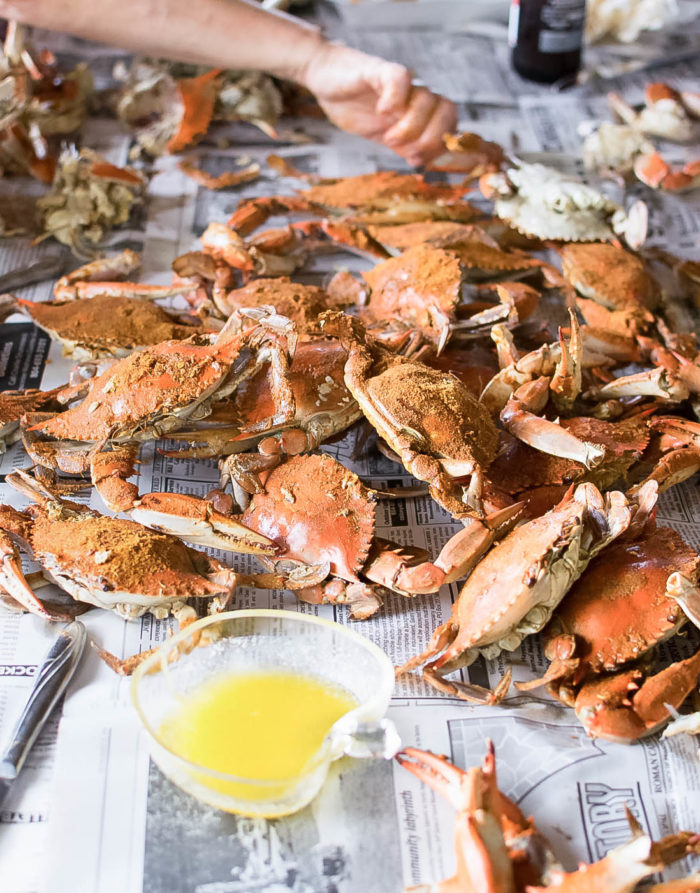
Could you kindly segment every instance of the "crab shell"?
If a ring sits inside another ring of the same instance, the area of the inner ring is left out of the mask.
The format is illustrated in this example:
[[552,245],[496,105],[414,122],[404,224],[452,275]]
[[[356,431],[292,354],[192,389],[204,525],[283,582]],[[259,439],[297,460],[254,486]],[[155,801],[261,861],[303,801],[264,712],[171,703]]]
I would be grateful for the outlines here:
[[[473,230],[471,225],[450,221],[438,221],[428,220],[402,224],[369,225],[367,229],[370,235],[393,254],[444,237],[469,237]],[[478,209],[475,208],[475,218],[479,215]]]
[[188,547],[177,537],[152,531],[135,522],[103,516],[72,503],[57,503],[42,507],[34,504],[22,513],[9,506],[0,506],[0,526],[19,539],[53,582],[79,601],[114,610],[129,619],[149,611],[161,617],[187,599],[196,597],[228,599],[233,593],[235,576],[230,569],[215,559]]
[[196,331],[191,325],[178,324],[165,309],[147,300],[106,295],[99,295],[91,299],[47,302],[22,302],[22,310],[54,340],[62,344],[64,355],[84,359],[112,356],[120,358],[128,356],[134,349],[169,340],[178,340],[190,337]]
[[185,341],[168,341],[147,348],[118,361],[104,372],[90,381],[86,396],[78,406],[37,425],[30,430],[56,439],[92,442],[110,439],[114,442],[149,439],[153,436],[183,425],[188,418],[205,416],[209,410],[212,399],[221,399],[235,387],[230,382],[236,362],[255,328],[251,326],[237,336],[217,339],[212,336],[195,336]]
[[[287,374],[287,379],[294,395],[296,410],[295,415],[286,425],[305,427],[323,427],[329,423],[334,430],[342,430],[361,417],[361,411],[345,385],[344,378],[344,366],[347,359],[347,352],[338,341],[330,339],[314,339],[299,342]],[[259,427],[274,414],[275,408],[267,370],[263,368],[241,385],[236,395],[235,408],[237,418],[244,429]],[[218,406],[213,412],[216,418]],[[220,404],[222,411],[225,404]]]
[[580,181],[569,179],[556,170],[540,164],[524,164],[505,173],[484,174],[478,184],[487,198],[494,198],[494,210],[496,215],[524,234],[542,239],[562,240],[569,242],[605,241],[613,238],[615,229],[624,223],[625,214],[621,206]]
[[574,636],[576,644],[575,654],[581,660],[575,677],[582,680],[587,674],[613,670],[624,663],[635,660],[655,645],[675,634],[687,618],[678,603],[667,594],[667,580],[672,573],[679,572],[685,577],[695,580],[700,572],[700,558],[674,529],[657,526],[636,541],[614,543],[595,559],[556,610],[544,635],[546,655],[551,655],[560,634]]
[[346,383],[364,410],[370,400],[376,415],[387,422],[378,432],[391,444],[395,437],[402,438],[407,435],[421,453],[436,457],[448,474],[458,476],[472,473],[476,467],[488,467],[495,455],[498,443],[498,433],[488,412],[457,378],[421,364],[408,361],[392,363],[377,375],[369,378],[366,383],[366,396],[354,390],[346,375]]
[[355,474],[325,454],[293,457],[262,477],[265,492],[255,494],[241,519],[241,523],[274,541],[283,550],[285,558],[312,564],[330,563],[330,574],[355,583],[360,580],[359,574],[367,559],[374,536],[375,516],[375,498]]
[[661,294],[656,283],[646,270],[640,258],[614,245],[601,243],[565,245],[561,250],[563,272],[568,281],[586,298],[590,298],[611,310],[642,306],[652,311],[658,305]]
[[609,541],[623,532],[630,523],[630,512],[624,495],[618,492],[607,493],[607,505],[593,484],[582,484],[556,507],[545,514],[519,526],[493,547],[470,575],[453,607],[451,618],[445,626],[456,632],[450,646],[428,667],[446,673],[472,662],[482,653],[487,659],[497,656],[501,650],[515,651],[525,636],[540,630],[548,620],[553,610],[586,567],[592,556]]
[[294,322],[300,332],[308,331],[315,325],[319,314],[328,309],[329,301],[328,295],[319,287],[293,282],[287,277],[255,279],[240,288],[228,292],[225,298],[217,302],[220,310],[228,315],[238,309],[254,307],[273,306],[277,313],[288,318]]
[[312,203],[338,209],[351,208],[389,208],[398,200],[419,200],[444,203],[459,202],[466,191],[461,185],[439,184],[428,183],[420,174],[404,174],[394,171],[383,171],[378,173],[366,174],[340,179],[335,182],[316,185],[299,193],[302,197]]

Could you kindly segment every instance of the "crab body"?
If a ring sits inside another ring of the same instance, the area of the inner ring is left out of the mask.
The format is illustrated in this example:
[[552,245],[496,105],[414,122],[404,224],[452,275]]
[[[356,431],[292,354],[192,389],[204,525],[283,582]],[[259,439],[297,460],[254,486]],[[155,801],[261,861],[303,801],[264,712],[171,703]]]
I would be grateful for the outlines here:
[[[46,577],[68,593],[77,601],[111,609],[129,619],[149,611],[160,618],[181,607],[192,597],[213,599],[220,610],[233,596],[237,575],[216,559],[188,547],[176,537],[150,530],[135,522],[103,516],[80,505],[48,497],[31,484],[29,491],[42,501],[21,512],[8,505],[0,506],[0,520],[5,556],[9,547],[8,535],[20,543],[32,558],[40,564]],[[0,581],[13,598],[28,609],[46,616],[46,611],[28,587],[19,567],[5,560]],[[26,478],[15,476],[9,481],[27,492]]]
[[481,509],[470,506],[468,492],[457,480],[487,467],[494,458],[498,442],[498,433],[487,409],[477,401],[459,379],[417,362],[393,355],[379,346],[365,341],[363,328],[359,322],[341,314],[326,313],[322,318],[324,330],[336,335],[348,352],[344,381],[366,417],[412,475],[430,484],[432,496],[458,518],[480,513]]
[[434,658],[426,667],[426,680],[459,695],[459,683],[445,683],[439,677],[472,662],[481,654],[491,659],[504,650],[515,650],[525,636],[538,631],[546,624],[553,610],[586,567],[593,556],[628,527],[631,519],[630,509],[623,494],[614,491],[603,498],[592,484],[582,484],[551,511],[517,527],[489,551],[472,572],[454,605],[450,619],[436,630],[426,651],[405,664],[401,672],[417,667]]
[[196,324],[182,324],[178,317],[157,304],[142,299],[107,295],[98,295],[81,300],[44,302],[18,301],[21,311],[54,340],[60,342],[65,356],[72,356],[79,360],[112,356],[122,359],[136,349],[170,340],[184,340],[196,332]]
[[[403,174],[391,170],[318,183],[292,197],[276,196],[244,201],[230,218],[229,225],[243,236],[248,235],[272,214],[301,212],[314,214],[321,217],[339,217],[346,223],[365,225],[390,224],[434,220],[465,222],[473,219],[480,212],[463,199],[465,187],[428,183],[420,174]],[[283,173],[291,173],[286,167]]]
[[563,273],[566,278],[580,294],[597,302],[611,310],[622,310],[628,307],[635,309],[640,306],[653,311],[660,301],[660,291],[652,276],[647,272],[641,258],[616,246],[604,243],[566,244],[561,250]]
[[576,696],[573,709],[591,737],[600,737],[620,743],[630,743],[658,731],[672,719],[673,714],[669,707],[676,711],[697,686],[700,675],[700,651],[685,660],[678,661],[655,673],[645,672],[642,668],[636,667],[607,676],[601,676],[583,684]]
[[[596,190],[580,181],[568,178],[554,169],[540,164],[523,164],[504,173],[483,174],[478,184],[487,198],[493,198],[496,215],[524,234],[542,239],[562,240],[569,242],[606,241],[625,231],[629,222],[622,207]],[[636,242],[643,242],[644,235],[638,232]]]
[[[424,550],[396,545],[375,536],[375,514],[376,494],[363,485],[356,475],[326,454],[291,457],[273,470],[260,473],[261,485],[239,520],[243,525],[275,543],[283,559],[319,569],[321,576],[302,596],[308,600],[348,603],[354,617],[369,617],[382,604],[378,586],[406,595],[434,592],[442,585],[464,575],[487,549],[497,534],[501,521],[508,522],[512,515],[491,522],[491,526],[472,520],[446,544],[434,562],[427,561]],[[329,574],[336,579],[322,588],[319,584]]]
[[539,292],[521,283],[500,283],[496,286],[499,303],[495,308],[465,301],[465,283],[511,276],[517,277],[540,269],[542,264],[533,258],[502,251],[484,235],[485,241],[474,239],[457,244],[449,240],[446,247],[424,244],[410,248],[400,255],[385,261],[362,275],[370,290],[366,313],[374,320],[391,323],[397,322],[416,327],[427,340],[442,347],[452,331],[481,333],[495,323],[507,319],[512,326],[532,314],[538,304]]
[[674,529],[651,525],[638,540],[615,542],[597,558],[577,582],[554,614],[545,634],[545,652],[551,659],[560,651],[560,636],[570,636],[576,642],[574,654],[578,661],[573,682],[594,674],[611,671],[642,656],[654,646],[675,634],[687,619],[674,594],[672,574],[679,574],[696,584],[700,571],[700,559]]

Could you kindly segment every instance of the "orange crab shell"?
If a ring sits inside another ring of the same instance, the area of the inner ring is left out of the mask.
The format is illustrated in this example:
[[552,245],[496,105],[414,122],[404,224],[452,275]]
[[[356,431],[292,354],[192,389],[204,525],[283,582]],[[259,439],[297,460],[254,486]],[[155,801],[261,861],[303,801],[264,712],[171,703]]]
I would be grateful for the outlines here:
[[[37,560],[53,573],[64,574],[84,584],[92,581],[106,592],[114,590],[127,590],[153,599],[159,603],[168,598],[210,597],[228,591],[228,587],[208,580],[198,571],[193,560],[199,553],[189,548],[177,537],[156,532],[131,521],[97,515],[81,515],[67,519],[56,519],[44,508],[33,504],[24,512],[18,512],[9,506],[0,506],[3,527],[14,531],[28,543]],[[210,561],[209,556],[203,555],[204,561]]]
[[460,262],[454,253],[424,245],[420,245],[407,250],[404,254],[381,263],[362,275],[371,290],[368,308],[375,318],[392,320],[401,318],[418,326],[427,334],[439,335],[435,328],[435,315],[440,316],[445,321],[454,318],[456,307],[461,297],[462,275]]
[[377,173],[360,175],[341,179],[333,183],[318,184],[300,193],[302,197],[310,202],[336,208],[354,208],[371,205],[377,201],[389,202],[395,200],[413,198],[434,201],[460,201],[466,189],[461,185],[435,184],[428,183],[420,174],[404,174],[394,171],[383,171]]
[[186,341],[169,341],[158,344],[120,360],[90,382],[88,393],[79,405],[32,428],[46,435],[58,438],[85,441],[101,441],[122,435],[130,436],[133,429],[152,417],[161,417],[202,399],[224,381],[239,353],[247,333],[221,344],[197,343],[198,335]]
[[357,582],[374,537],[375,499],[355,474],[324,454],[295,456],[262,477],[265,491],[256,494],[240,520],[242,524],[266,536],[283,549],[285,558],[312,564],[330,563],[331,573],[345,580]]
[[45,302],[18,301],[24,311],[41,327],[53,333],[60,339],[95,348],[127,348],[155,344],[162,341],[183,339],[192,335],[195,330],[193,326],[176,323],[164,308],[147,300],[107,295],[98,295],[93,298],[81,300]]
[[650,434],[646,417],[639,415],[617,422],[610,422],[587,417],[576,417],[560,420],[561,427],[583,441],[596,443],[605,449],[605,457],[592,475],[582,463],[538,451],[505,432],[501,436],[501,445],[498,456],[490,468],[490,477],[499,488],[513,494],[544,486],[568,484],[585,478],[595,481],[600,486],[608,486],[621,476],[634,461],[640,458],[649,442]]
[[229,292],[226,298],[226,305],[230,312],[240,308],[259,307],[266,305],[273,306],[277,313],[290,319],[297,325],[299,331],[306,331],[315,325],[319,314],[328,309],[328,297],[324,290],[316,286],[306,285],[292,281],[287,277],[278,277],[274,278],[260,278],[251,281],[242,287]]
[[[403,250],[423,244],[432,240],[447,237],[469,237],[473,228],[468,224],[459,223],[452,221],[433,221],[429,220],[403,224],[369,225],[367,229],[371,236],[383,245],[396,249]],[[479,211],[475,206],[474,211],[475,218],[479,216]]]
[[623,249],[608,243],[571,243],[564,246],[561,251],[563,273],[573,286],[586,297],[591,297],[611,309],[643,307],[652,311],[657,305],[661,296],[658,287],[638,257]]
[[674,529],[657,527],[637,541],[612,543],[588,568],[556,610],[544,634],[546,650],[551,651],[559,634],[576,636],[576,655],[581,661],[577,675],[579,680],[588,674],[609,670],[636,658],[673,633],[686,617],[677,602],[666,595],[666,582],[671,573],[677,571],[694,580],[700,571],[700,558]]
[[494,459],[498,445],[498,432],[488,411],[455,376],[445,374],[420,363],[410,362],[394,362],[379,374],[368,379],[366,387],[369,396],[401,434],[406,428],[415,433],[423,444],[422,451],[439,457],[487,468]]
[[179,79],[177,83],[183,110],[178,129],[168,142],[166,148],[168,152],[174,153],[180,151],[200,139],[206,132],[211,122],[217,95],[219,77],[222,69],[214,69],[196,77]]
[[625,742],[634,741],[652,732],[672,717],[667,705],[677,709],[696,687],[700,668],[700,651],[694,655],[672,664],[649,678],[638,667],[609,676],[599,677],[583,686],[576,697],[575,710],[590,736]]
[[[344,412],[353,399],[344,382],[344,368],[348,353],[337,340],[325,339],[298,342],[287,376],[294,395],[296,410],[295,418],[301,421],[322,413]],[[210,417],[212,422],[226,415],[229,419],[233,413],[245,427],[263,422],[275,414],[276,410],[271,389],[268,370],[264,367],[240,386],[236,393],[233,404],[225,401],[217,406]]]

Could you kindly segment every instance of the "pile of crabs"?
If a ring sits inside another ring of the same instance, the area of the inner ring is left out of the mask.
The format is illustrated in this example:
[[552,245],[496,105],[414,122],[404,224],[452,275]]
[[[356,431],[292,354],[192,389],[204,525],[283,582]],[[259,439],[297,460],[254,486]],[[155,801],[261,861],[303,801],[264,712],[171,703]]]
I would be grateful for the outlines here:
[[[57,282],[54,301],[40,304],[2,295],[2,314],[24,313],[80,362],[62,389],[2,394],[0,436],[6,445],[20,438],[33,466],[6,479],[34,501],[25,511],[0,506],[2,600],[50,619],[62,619],[92,604],[126,616],[173,614],[182,624],[197,616],[191,600],[206,597],[212,611],[232,605],[237,584],[290,589],[306,602],[346,604],[354,619],[374,615],[390,593],[415,598],[466,577],[449,619],[398,674],[420,668],[427,683],[456,697],[497,704],[510,689],[510,673],[490,692],[451,675],[478,659],[516,650],[525,637],[541,631],[549,666],[544,677],[519,687],[541,686],[574,710],[590,734],[628,743],[662,728],[697,689],[700,652],[665,667],[658,661],[659,644],[700,624],[699,557],[677,532],[655,524],[657,495],[700,471],[700,355],[694,334],[680,329],[678,306],[693,306],[700,278],[698,264],[644,247],[645,208],[625,209],[600,191],[543,166],[509,161],[499,147],[468,134],[450,139],[441,170],[470,169],[460,181],[391,171],[337,180],[310,178],[302,191],[243,201],[227,223],[210,223],[197,250],[175,258],[171,286],[133,282],[140,258],[131,251],[80,268]],[[379,448],[417,479],[416,495],[433,499],[462,526],[437,555],[381,538],[375,531],[377,492],[319,447],[356,424],[377,435]],[[167,492],[140,493],[134,478],[140,445],[166,436],[176,442],[175,456],[219,458],[221,484],[205,498]],[[360,278],[340,271],[323,288],[296,282],[292,276],[320,252],[359,252],[368,267]],[[25,548],[49,579],[72,596],[70,605],[41,599],[40,579],[22,574],[18,546]],[[263,567],[258,574],[242,574],[193,545],[256,555]],[[91,484],[115,519],[65,498]],[[700,729],[697,713],[677,717],[670,730]],[[285,179],[300,173],[275,156],[269,162]],[[123,661],[104,655],[116,670],[129,673],[140,657]],[[285,215],[285,225],[259,231],[271,215]],[[157,302],[178,296],[177,309]]]

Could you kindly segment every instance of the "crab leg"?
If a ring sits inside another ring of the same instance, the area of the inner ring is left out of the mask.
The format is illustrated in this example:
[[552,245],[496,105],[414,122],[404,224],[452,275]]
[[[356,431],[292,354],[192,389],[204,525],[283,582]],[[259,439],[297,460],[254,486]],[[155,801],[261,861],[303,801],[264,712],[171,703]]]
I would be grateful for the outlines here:
[[689,390],[679,378],[662,368],[658,368],[651,371],[647,371],[617,378],[602,387],[591,389],[585,396],[589,398],[603,399],[633,396],[647,396],[658,397],[670,402],[680,402],[688,398]]
[[57,294],[56,289],[66,289],[70,286],[80,283],[91,282],[107,279],[119,280],[124,278],[139,269],[141,265],[141,258],[138,253],[130,249],[126,249],[119,254],[108,258],[101,258],[83,265],[64,275],[57,280],[54,293]]
[[532,447],[552,455],[580,462],[588,468],[594,467],[602,461],[606,451],[600,446],[583,441],[557,424],[536,414],[544,408],[549,397],[550,381],[547,377],[541,377],[519,387],[508,401],[500,415],[501,420],[508,431],[520,440]]
[[363,572],[370,580],[394,591],[409,595],[424,594],[437,591],[442,585],[453,582],[470,573],[498,536],[505,535],[520,515],[523,506],[519,503],[491,515],[483,521],[472,518],[463,520],[464,528],[448,540],[433,563],[429,562],[408,565],[401,552],[394,544],[375,538],[375,548],[378,547],[378,554],[365,565]]
[[457,871],[455,877],[430,887],[442,893],[456,893],[463,890],[485,893],[512,893],[516,890],[511,862],[504,838],[500,820],[500,803],[494,802],[493,792],[481,769],[475,768],[464,771],[452,765],[443,757],[413,748],[407,748],[396,756],[399,763],[449,801],[458,810],[455,832]]
[[700,670],[700,651],[688,659],[676,662],[652,676],[645,677],[639,669],[634,669],[598,679],[583,686],[576,698],[575,707],[576,713],[591,737],[601,737],[614,741],[629,743],[656,731],[672,718],[668,705],[677,709],[696,686]]
[[277,555],[277,548],[269,539],[245,527],[233,518],[218,511],[208,501],[186,494],[156,492],[145,494],[139,498],[137,485],[125,480],[134,473],[136,449],[131,446],[108,452],[99,452],[92,456],[90,464],[91,481],[111,511],[126,513],[145,526],[176,535],[188,542],[236,552],[269,555]]
[[[19,552],[7,533],[0,529],[0,584],[14,600],[22,606],[25,610],[42,617],[53,620],[62,620],[67,618],[61,616],[57,616],[48,611],[34,593],[27,581],[22,570]],[[3,509],[6,513],[11,507],[3,505]]]

